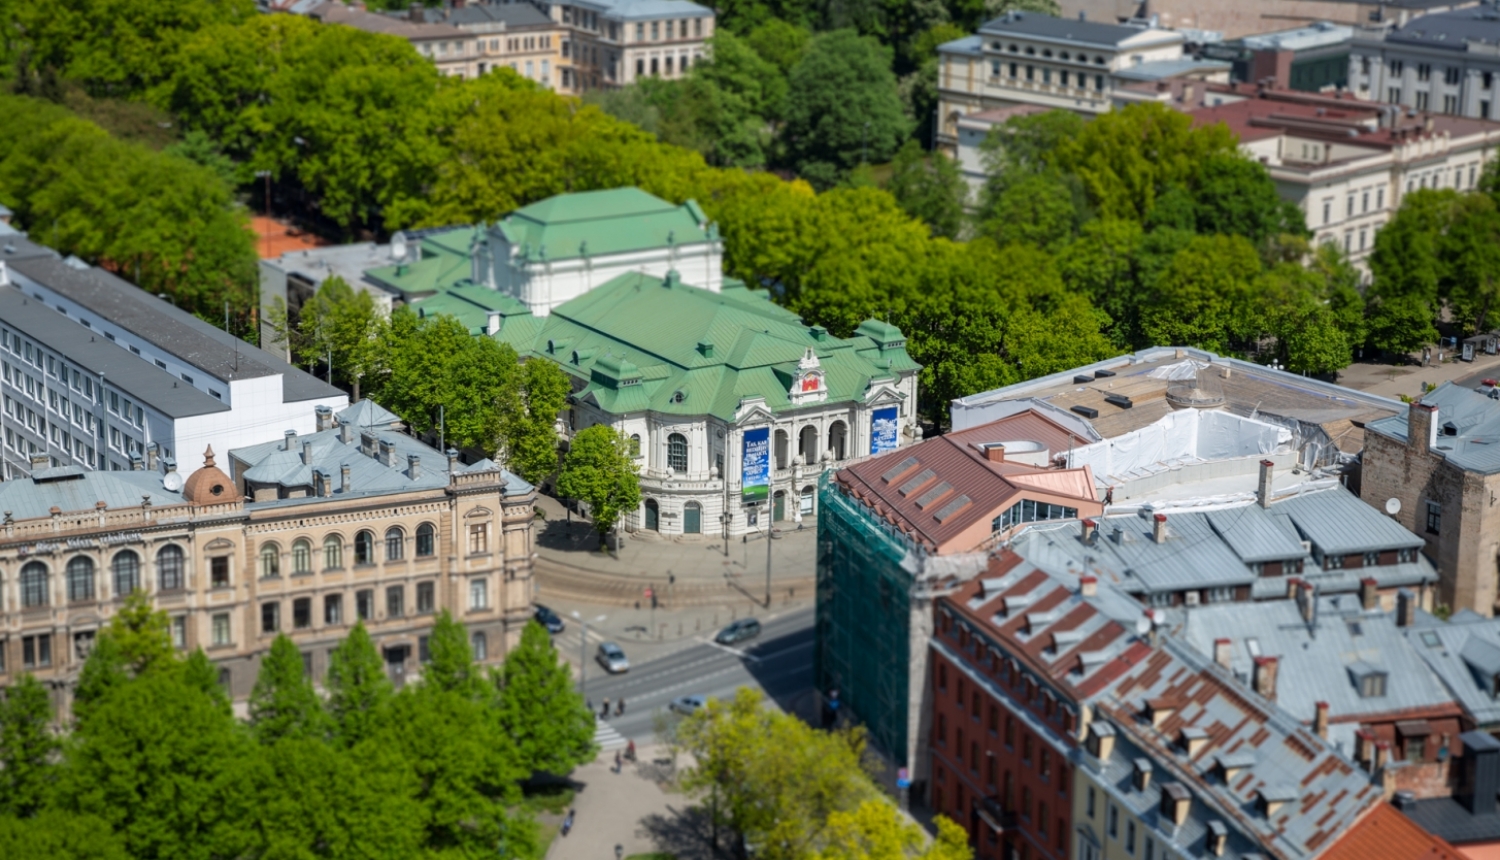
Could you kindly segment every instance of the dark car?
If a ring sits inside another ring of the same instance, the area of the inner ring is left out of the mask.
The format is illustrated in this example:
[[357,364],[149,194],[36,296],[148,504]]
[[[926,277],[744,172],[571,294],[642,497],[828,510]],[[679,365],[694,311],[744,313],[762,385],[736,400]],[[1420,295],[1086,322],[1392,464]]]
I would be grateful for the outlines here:
[[715,638],[716,643],[727,645],[753,638],[759,635],[761,631],[761,625],[759,621],[753,618],[736,620],[719,632]]
[[565,623],[554,611],[538,603],[535,607],[534,619],[552,634],[557,634],[565,631]]

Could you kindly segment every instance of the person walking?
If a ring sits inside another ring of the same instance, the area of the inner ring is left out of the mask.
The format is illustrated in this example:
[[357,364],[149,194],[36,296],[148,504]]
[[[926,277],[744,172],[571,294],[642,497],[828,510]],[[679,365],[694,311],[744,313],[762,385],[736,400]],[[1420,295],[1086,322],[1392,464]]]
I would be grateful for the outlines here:
[[573,826],[576,809],[570,808],[561,825],[560,832],[563,837],[567,837]]
[[627,760],[634,762],[636,761],[636,748],[633,739],[628,741],[625,755]]
[[607,719],[610,715],[610,699],[605,696],[600,716],[603,719]]
[[622,753],[617,748],[615,756],[615,772],[621,774],[623,766]]
[[616,716],[621,716],[625,713],[626,704],[625,700],[622,696],[618,701],[616,707]]

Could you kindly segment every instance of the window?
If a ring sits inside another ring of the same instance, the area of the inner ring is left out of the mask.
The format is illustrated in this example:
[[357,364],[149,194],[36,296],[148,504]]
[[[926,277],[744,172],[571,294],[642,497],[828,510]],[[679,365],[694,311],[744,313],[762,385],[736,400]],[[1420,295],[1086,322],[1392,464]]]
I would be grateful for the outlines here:
[[1144,860],[1154,860],[1154,843],[1150,838],[1144,839]]
[[1125,846],[1127,853],[1133,855],[1135,850],[1135,824],[1134,819],[1127,821],[1126,839]]
[[668,467],[679,473],[686,473],[688,464],[687,449],[687,440],[682,434],[673,433],[668,436]]
[[1415,93],[1415,108],[1420,111],[1425,111],[1429,109],[1430,101],[1430,93],[1423,91]]
[[1449,67],[1444,68],[1444,75],[1445,83],[1451,85],[1456,85],[1460,83],[1461,70],[1457,67]]
[[940,713],[938,716],[936,728],[937,742],[939,746],[946,746],[946,740],[947,736],[946,727],[946,719],[944,714]]
[[421,636],[418,640],[418,659],[420,663],[425,664],[431,662],[430,641],[430,636]]
[[632,458],[640,458],[641,454],[641,438],[639,434],[632,434],[629,439],[629,453]]
[[1032,759],[1032,737],[1029,733],[1025,733],[1022,739],[1022,754],[1023,762],[1029,765]]
[[471,637],[473,657],[474,661],[483,661],[487,659],[487,638],[485,632],[475,632]]
[[1040,760],[1039,775],[1044,780],[1050,779],[1050,750],[1043,748],[1040,753]]
[[1421,63],[1417,65],[1417,80],[1424,82],[1429,80],[1431,75],[1431,65],[1426,63]]
[[1013,526],[1026,522],[1077,518],[1077,509],[1027,500],[1017,503],[992,521],[992,531],[997,532],[1003,531]]
[[361,531],[355,535],[355,565],[369,565],[374,563],[374,541],[373,534],[368,531]]
[[1443,95],[1443,103],[1442,112],[1448,114],[1455,114],[1459,113],[1459,101],[1457,95]]
[[1014,719],[1011,715],[1007,715],[1005,726],[1005,736],[1004,741],[1007,748],[1014,748]]
[[1091,819],[1095,816],[1096,798],[1095,788],[1089,786],[1086,797],[1086,814]]
[[1119,811],[1117,806],[1110,805],[1108,809],[1108,833],[1111,838],[1118,838],[1118,829]]
[[1440,503],[1433,501],[1426,502],[1426,531],[1431,534],[1440,534],[1441,520],[1441,507]]
[[434,555],[435,551],[434,539],[435,535],[435,527],[429,523],[423,523],[416,529],[416,543],[415,552],[418,557],[429,557]]
[[1384,208],[1384,188],[1378,188],[1377,191],[1376,206],[1377,210]]
[[180,615],[172,618],[170,622],[170,629],[172,646],[180,650],[185,650],[187,647],[187,634],[186,616]]
[[225,556],[210,558],[211,587],[215,589],[230,588],[230,558]]
[[23,668],[30,669],[51,666],[51,638],[49,633],[39,635],[23,637]]
[[229,613],[219,613],[212,616],[212,646],[227,646],[231,644],[231,618]]
[[295,599],[293,603],[294,629],[306,629],[311,627],[312,621],[312,600],[309,596]]
[[387,606],[386,613],[388,618],[398,618],[404,616],[404,586],[391,586],[386,589],[386,598]]
[[[86,661],[96,641],[96,631],[82,631],[74,634],[73,640],[75,660],[80,663]],[[0,664],[0,671],[3,671],[3,664]],[[4,644],[0,644],[1,649]]]
[[1388,87],[1387,97],[1387,101],[1393,104],[1397,104],[1401,101],[1402,89],[1398,86]]
[[1425,760],[1425,737],[1418,736],[1405,738],[1405,757],[1408,762],[1421,762]]
[[342,542],[340,537],[334,535],[326,538],[323,544],[325,569],[342,569]]
[[469,607],[470,611],[488,609],[488,597],[487,580],[483,578],[478,578],[470,581],[469,588]]
[[263,634],[276,633],[279,629],[280,624],[279,617],[279,602],[267,602],[262,604],[261,609],[261,629]]
[[358,620],[367,621],[372,619],[374,614],[374,594],[373,590],[361,590],[356,593],[356,607]]
[[1046,802],[1038,803],[1037,822],[1037,832],[1038,836],[1043,842],[1047,837],[1046,827],[1047,829],[1048,808]]
[[20,573],[20,584],[23,607],[35,607],[48,605],[48,572],[46,566],[38,561],[32,561],[22,567]]
[[140,587],[139,570],[139,557],[134,551],[125,550],[116,554],[112,561],[112,565],[114,580],[114,597],[121,598],[129,595]]
[[273,578],[279,576],[279,549],[273,544],[266,544],[260,551],[260,574],[262,578]]
[[305,539],[300,539],[294,542],[292,549],[293,575],[300,575],[312,573],[311,556],[311,542]]
[[159,589],[164,592],[179,590],[184,587],[184,555],[182,549],[174,545],[169,545],[162,548],[157,555],[157,565],[159,585]]
[[488,553],[488,523],[469,525],[468,535],[469,555]]
[[325,595],[324,601],[325,605],[325,625],[330,626],[336,626],[343,623],[342,602],[342,595],[338,594]]
[[400,528],[391,528],[386,533],[385,540],[387,561],[400,561],[404,555],[404,534]]
[[92,560],[83,556],[78,556],[73,558],[68,562],[66,570],[68,593],[68,598],[70,602],[93,600],[95,595],[94,578],[94,564]]
[[1021,804],[1020,813],[1023,818],[1030,819],[1032,807],[1032,796],[1030,788],[1023,786],[1021,796]]
[[1025,66],[1026,78],[1027,81],[1035,81],[1035,68],[1030,65]]

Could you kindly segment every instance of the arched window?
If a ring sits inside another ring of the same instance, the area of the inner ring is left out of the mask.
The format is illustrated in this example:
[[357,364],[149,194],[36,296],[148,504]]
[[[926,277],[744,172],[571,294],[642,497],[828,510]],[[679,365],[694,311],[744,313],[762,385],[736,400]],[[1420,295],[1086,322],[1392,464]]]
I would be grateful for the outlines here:
[[136,552],[129,550],[124,550],[115,555],[112,562],[114,581],[114,597],[119,598],[126,597],[141,587],[139,574],[140,560]]
[[798,454],[804,464],[811,465],[817,460],[818,453],[817,449],[818,437],[818,432],[816,427],[809,425],[804,427],[799,431]]
[[324,565],[326,569],[342,569],[342,542],[340,537],[336,535],[330,535],[325,540],[323,545],[324,557]]
[[91,558],[83,556],[78,556],[69,560],[66,571],[68,587],[68,598],[70,602],[93,600],[95,595],[94,574],[94,564]]
[[49,603],[48,594],[48,572],[46,567],[42,562],[32,561],[23,566],[20,572],[20,582],[22,602],[23,607],[45,606]]
[[828,443],[827,448],[834,460],[842,460],[846,458],[848,436],[847,425],[841,421],[835,421],[830,426],[828,434]]
[[629,449],[631,458],[639,458],[641,455],[641,438],[639,434],[631,434],[629,441]]
[[305,538],[295,541],[292,548],[293,574],[307,574],[312,572],[311,553],[311,542]]
[[416,556],[421,557],[429,557],[435,554],[435,527],[429,523],[423,523],[416,530]]
[[262,578],[268,578],[280,576],[279,563],[280,557],[279,548],[274,544],[268,544],[263,546],[259,553],[260,563],[260,574]]
[[387,530],[385,537],[386,557],[387,561],[397,561],[402,559],[404,554],[404,534],[400,528],[394,527]]
[[682,434],[673,433],[668,436],[668,464],[669,468],[679,473],[686,473],[688,465],[687,440]]
[[355,565],[366,565],[374,563],[374,541],[373,534],[368,531],[361,531],[356,534],[355,541]]
[[164,592],[179,590],[184,587],[184,554],[181,548],[174,545],[169,545],[164,547],[158,552],[156,561],[158,570],[159,590]]

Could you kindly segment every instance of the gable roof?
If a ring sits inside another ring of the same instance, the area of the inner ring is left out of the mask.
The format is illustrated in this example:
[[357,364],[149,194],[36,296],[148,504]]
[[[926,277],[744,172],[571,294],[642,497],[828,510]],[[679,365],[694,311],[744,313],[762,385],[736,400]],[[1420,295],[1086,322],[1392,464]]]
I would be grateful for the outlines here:
[[1464,855],[1443,839],[1426,831],[1415,822],[1387,803],[1380,803],[1322,856],[1319,860],[1367,860],[1378,857],[1382,860],[1465,860]]
[[[1482,474],[1500,473],[1500,402],[1472,390],[1445,382],[1419,399],[1422,404],[1436,406],[1438,410],[1432,419],[1439,433],[1433,451],[1461,469]],[[1368,424],[1368,429],[1404,444],[1408,442],[1410,409]],[[1454,435],[1446,434],[1446,425],[1452,425]]]
[[1041,13],[1016,11],[982,24],[979,33],[985,36],[1006,35],[1101,47],[1118,48],[1157,44],[1181,43],[1185,40],[1180,34],[1163,30],[1156,30],[1051,16]]
[[678,247],[717,242],[717,231],[694,200],[678,206],[633,187],[557,195],[514,211],[495,225],[495,230],[524,260],[561,260],[631,252],[655,248]]

